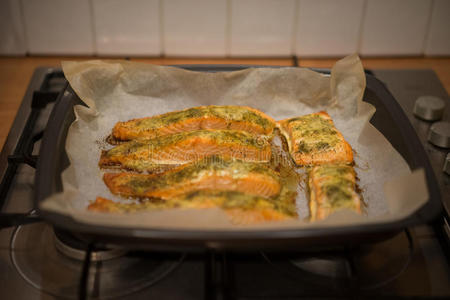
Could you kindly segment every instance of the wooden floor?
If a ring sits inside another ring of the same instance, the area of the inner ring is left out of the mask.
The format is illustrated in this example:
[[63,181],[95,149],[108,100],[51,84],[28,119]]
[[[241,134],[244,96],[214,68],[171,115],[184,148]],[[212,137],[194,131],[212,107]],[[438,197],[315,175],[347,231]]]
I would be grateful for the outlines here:
[[[62,60],[79,60],[94,59],[89,57],[34,57],[16,58],[0,57],[0,147],[2,147],[7,135],[34,69],[39,66],[59,66]],[[371,69],[433,69],[437,74],[449,94],[450,92],[450,58],[369,58],[367,59],[362,59],[364,67]],[[130,60],[162,65],[185,64],[232,64],[277,65],[288,66],[294,64],[292,59],[201,59],[167,58],[134,58]],[[305,67],[329,68],[334,64],[337,59],[305,59],[299,61],[299,65]]]

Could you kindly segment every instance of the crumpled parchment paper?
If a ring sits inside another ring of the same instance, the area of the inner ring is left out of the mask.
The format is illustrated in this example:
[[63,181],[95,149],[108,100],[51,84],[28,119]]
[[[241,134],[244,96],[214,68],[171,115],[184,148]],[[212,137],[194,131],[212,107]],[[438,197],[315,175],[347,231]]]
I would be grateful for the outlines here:
[[128,214],[109,214],[86,211],[87,205],[99,195],[116,201],[121,199],[110,193],[102,180],[103,171],[98,168],[98,161],[101,150],[110,147],[103,142],[116,122],[202,105],[246,105],[258,109],[279,120],[325,110],[332,116],[335,124],[355,151],[355,169],[360,180],[359,185],[363,192],[367,215],[361,216],[346,210],[337,212],[325,220],[312,223],[303,220],[309,214],[304,190],[300,190],[297,203],[300,216],[299,220],[276,222],[245,226],[245,230],[267,230],[271,228],[290,227],[351,225],[372,222],[385,222],[407,217],[429,200],[423,170],[411,172],[406,162],[377,129],[368,122],[376,109],[362,99],[366,83],[363,68],[357,55],[351,55],[337,62],[328,76],[307,69],[297,68],[253,68],[232,72],[207,73],[188,71],[177,68],[124,61],[108,61],[62,62],[63,71],[73,89],[90,108],[80,106],[74,107],[77,118],[70,127],[66,142],[66,148],[71,164],[62,174],[64,192],[50,197],[41,204],[41,209],[49,210],[68,215],[82,222],[115,226],[128,226],[140,228],[165,228],[215,230],[242,230],[241,226],[232,225],[221,209],[187,210],[176,209]]

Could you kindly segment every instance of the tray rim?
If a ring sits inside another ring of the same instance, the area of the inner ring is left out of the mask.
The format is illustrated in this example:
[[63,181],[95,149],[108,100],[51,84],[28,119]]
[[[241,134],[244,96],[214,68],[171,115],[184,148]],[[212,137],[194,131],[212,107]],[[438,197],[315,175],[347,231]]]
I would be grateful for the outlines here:
[[[35,180],[36,191],[35,196],[35,206],[41,216],[49,222],[59,227],[73,231],[83,233],[91,239],[102,240],[115,240],[119,238],[133,239],[138,243],[144,241],[152,243],[170,242],[184,244],[195,244],[202,247],[227,247],[236,242],[250,240],[269,245],[282,240],[297,241],[301,239],[323,239],[327,237],[336,237],[385,233],[391,235],[413,225],[421,224],[432,221],[440,212],[442,208],[439,188],[429,161],[424,149],[412,126],[398,103],[383,83],[378,78],[366,73],[366,88],[377,91],[376,93],[384,104],[389,103],[390,107],[389,112],[396,117],[392,119],[404,122],[399,128],[404,139],[408,139],[411,144],[406,143],[409,148],[414,148],[416,155],[412,156],[413,162],[408,162],[412,170],[422,167],[424,169],[430,197],[427,203],[412,214],[402,219],[388,222],[358,225],[345,225],[334,228],[304,228],[300,229],[292,228],[257,230],[241,230],[237,231],[219,230],[203,230],[129,227],[123,228],[91,224],[77,221],[70,216],[44,210],[39,208],[39,203],[51,194],[49,190],[55,187],[57,178],[53,180],[53,185],[45,181],[46,175],[50,173],[58,176],[57,171],[57,162],[54,158],[56,147],[65,141],[65,134],[61,130],[69,115],[73,113],[73,106],[82,102],[68,84],[67,88],[61,93],[50,116],[41,146]],[[241,69],[266,67],[273,68],[282,68],[286,66],[234,65],[206,65],[178,65],[172,66],[190,70],[211,72],[243,70]],[[328,75],[330,70],[309,68]],[[60,159],[64,155],[60,153],[56,156]]]

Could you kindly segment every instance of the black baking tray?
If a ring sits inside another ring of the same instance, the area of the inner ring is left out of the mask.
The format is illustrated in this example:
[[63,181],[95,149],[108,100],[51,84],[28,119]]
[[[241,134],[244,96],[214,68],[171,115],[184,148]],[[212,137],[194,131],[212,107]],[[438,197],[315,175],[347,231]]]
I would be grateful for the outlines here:
[[[282,250],[305,250],[354,245],[379,241],[390,237],[410,226],[429,222],[438,216],[442,208],[439,188],[425,151],[404,112],[383,83],[373,76],[366,73],[366,88],[363,100],[376,106],[376,112],[370,121],[390,142],[406,161],[412,170],[424,168],[430,198],[427,203],[413,214],[401,220],[379,224],[353,225],[331,228],[285,229],[273,229],[262,231],[219,231],[129,228],[93,225],[79,222],[66,215],[44,210],[39,210],[40,215],[47,221],[60,229],[69,231],[81,239],[98,245],[113,244],[131,248],[178,250],[213,248],[217,249]],[[36,178],[35,207],[39,208],[39,203],[49,196],[62,191],[61,173],[70,164],[65,149],[65,142],[68,129],[75,118],[73,107],[83,103],[69,85],[60,95],[48,121],[41,146],[37,167]],[[256,66],[216,65],[183,65],[178,67],[194,71],[209,72],[224,72],[240,70]],[[329,70],[315,69],[323,73],[329,73]]]

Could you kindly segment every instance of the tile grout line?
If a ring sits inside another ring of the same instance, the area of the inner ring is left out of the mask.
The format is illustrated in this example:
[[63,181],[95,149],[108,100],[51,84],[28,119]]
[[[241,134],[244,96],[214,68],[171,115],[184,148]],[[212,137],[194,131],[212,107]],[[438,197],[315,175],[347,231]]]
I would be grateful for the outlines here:
[[93,0],[89,0],[89,4],[91,28],[92,37],[91,42],[93,43],[92,46],[93,55],[96,56],[100,55],[99,54],[98,52],[97,41],[97,35],[95,23],[95,16]]
[[232,0],[226,0],[226,17],[225,36],[225,57],[230,57],[231,55],[231,35],[232,23],[231,25],[232,19]]
[[431,0],[431,3],[427,20],[426,29],[423,42],[422,45],[422,55],[425,55],[426,48],[429,41],[430,31],[431,29],[432,17],[435,4],[435,0]]
[[294,5],[294,16],[292,33],[291,42],[291,56],[295,56],[297,55],[296,51],[297,45],[297,37],[299,21],[299,16],[300,0],[295,0]]
[[23,2],[24,1],[20,0],[19,3],[20,18],[21,18],[20,22],[21,22],[23,29],[22,27],[22,32],[24,41],[25,51],[25,55],[29,55],[30,50],[29,49],[29,43],[28,38],[26,21],[25,19],[23,6]]
[[356,52],[359,55],[361,55],[361,50],[363,37],[364,31],[365,18],[366,18],[368,4],[368,0],[364,0],[362,11],[361,15],[360,20],[358,35],[357,47]]
[[160,46],[160,56],[165,56],[165,38],[164,33],[165,35],[164,24],[164,9],[163,0],[159,0],[159,8],[158,6],[159,14],[159,32],[160,38],[159,36]]

